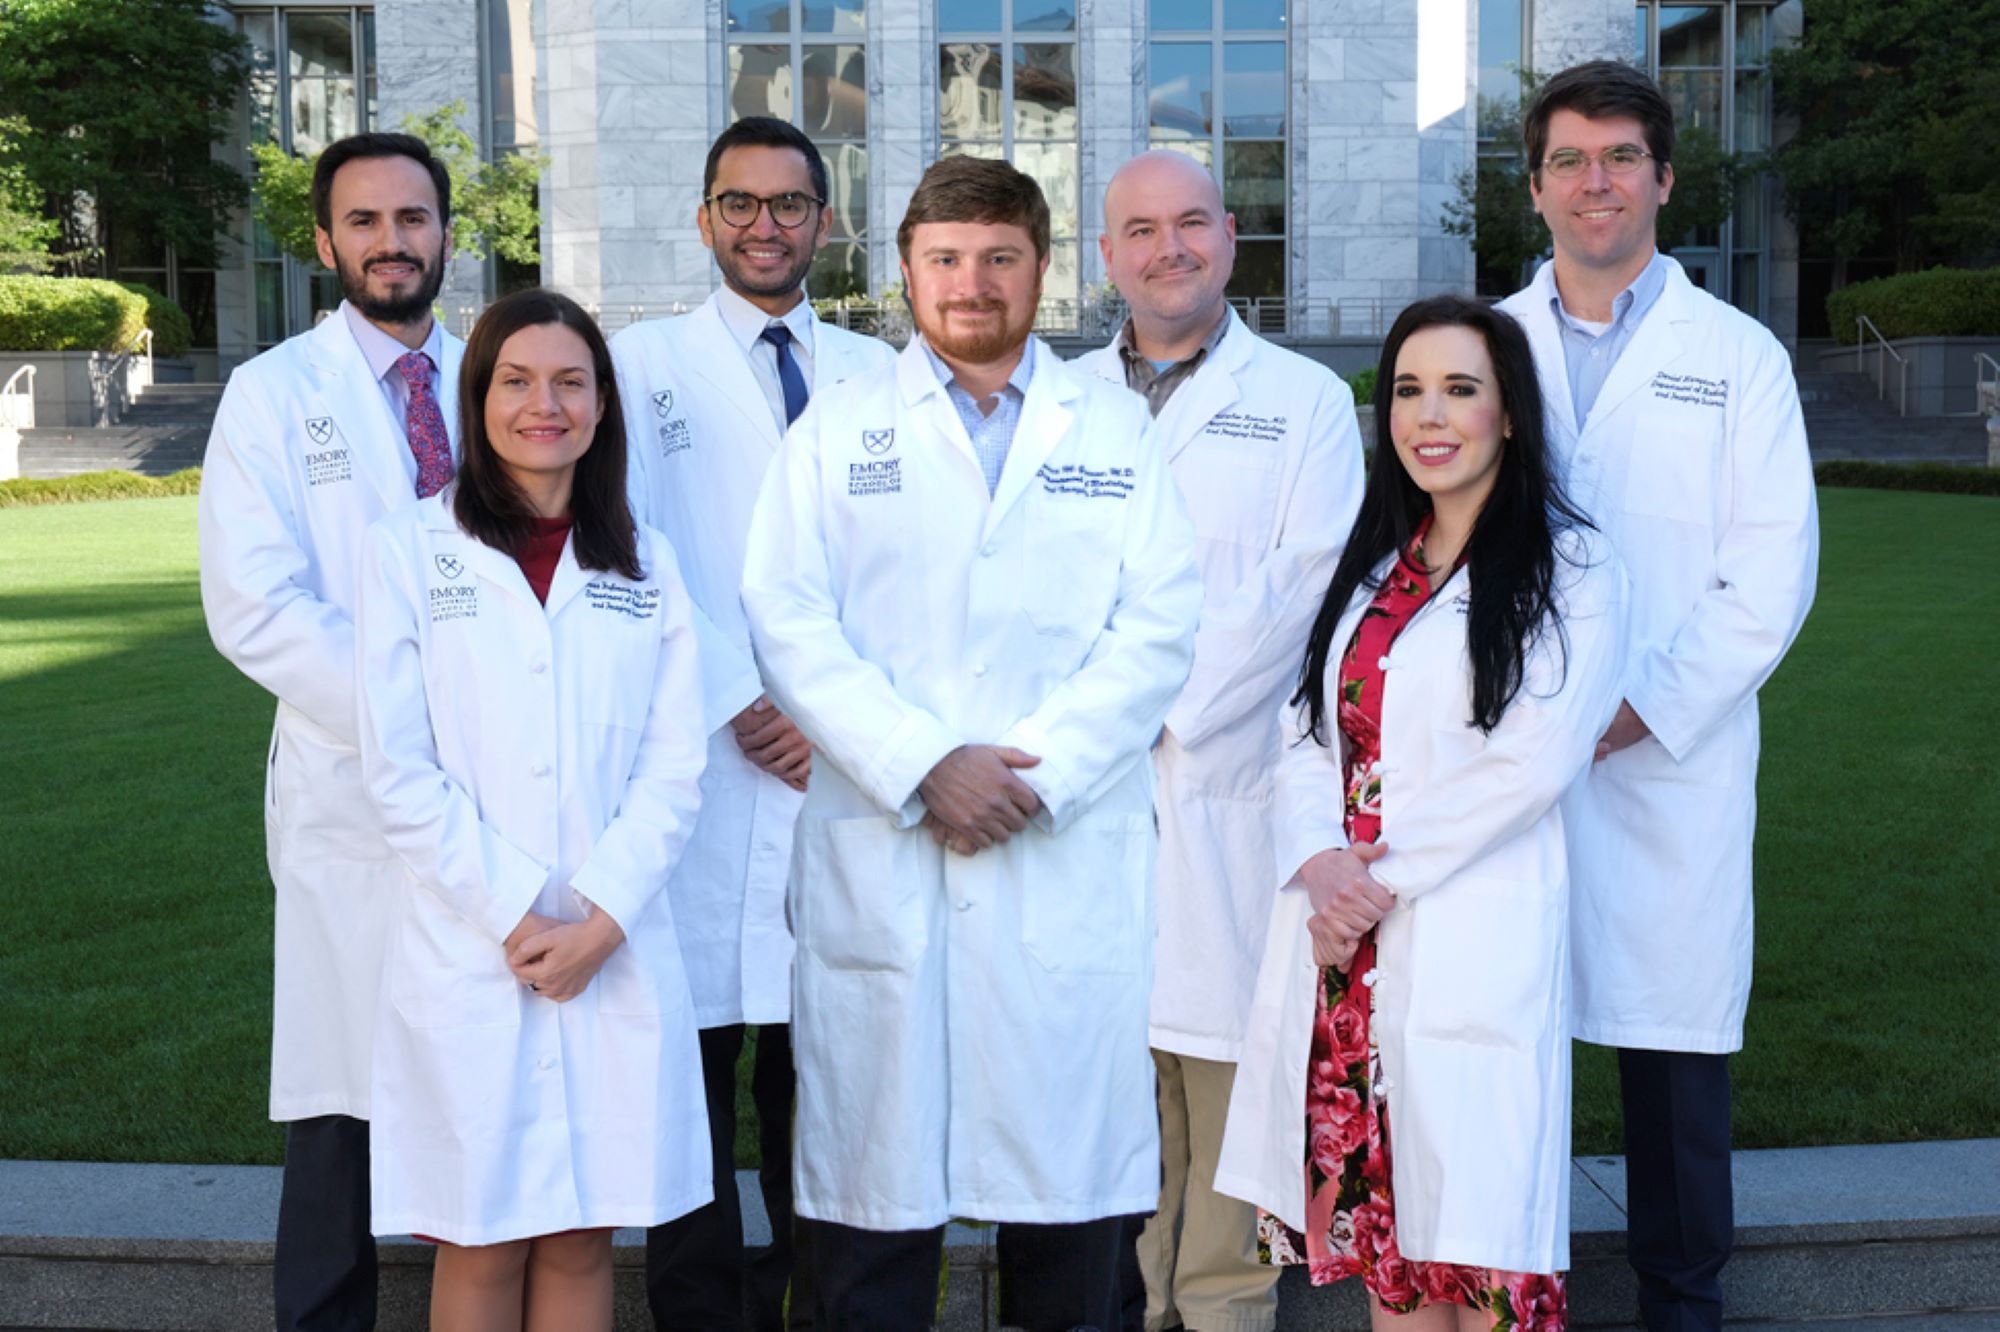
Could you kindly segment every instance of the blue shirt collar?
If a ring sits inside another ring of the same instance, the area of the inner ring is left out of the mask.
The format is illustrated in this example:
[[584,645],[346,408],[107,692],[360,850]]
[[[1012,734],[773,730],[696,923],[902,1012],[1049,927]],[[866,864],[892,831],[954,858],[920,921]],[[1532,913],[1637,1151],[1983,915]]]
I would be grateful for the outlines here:
[[[1663,292],[1667,281],[1669,264],[1665,256],[1656,250],[1649,263],[1613,301],[1610,327],[1635,326],[1642,321]],[[1594,335],[1597,331],[1572,315],[1562,305],[1560,292],[1557,288],[1551,295],[1551,307],[1558,319],[1572,329]]]
[[[1006,387],[1024,398],[1033,375],[1035,351],[1035,339],[1031,335],[1024,345],[1020,359],[1008,378]],[[924,351],[940,384],[948,390],[954,390],[970,399],[970,392],[958,384],[950,367],[930,346],[927,340],[920,340]]]

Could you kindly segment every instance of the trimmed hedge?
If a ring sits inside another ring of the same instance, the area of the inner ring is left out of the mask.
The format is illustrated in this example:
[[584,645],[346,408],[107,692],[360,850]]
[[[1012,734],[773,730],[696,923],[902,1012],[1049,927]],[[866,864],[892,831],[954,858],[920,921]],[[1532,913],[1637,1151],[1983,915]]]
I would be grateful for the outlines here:
[[1370,405],[1373,401],[1378,373],[1378,367],[1373,365],[1364,367],[1345,377],[1358,406]]
[[123,471],[101,471],[60,478],[0,480],[0,509],[41,505],[115,499],[149,498],[192,495],[199,492],[201,473],[200,468],[189,468],[162,478],[150,477]]
[[119,352],[129,347],[147,325],[148,299],[112,281],[35,276],[0,276],[0,351],[90,351]]
[[120,283],[125,289],[142,297],[146,303],[145,325],[153,331],[153,351],[156,356],[177,357],[184,355],[192,344],[193,332],[190,319],[177,302],[145,284],[135,283]]
[[2000,497],[2000,468],[1926,463],[1886,463],[1855,460],[1821,462],[1815,466],[1815,480],[1821,486],[1832,488],[1858,488]]
[[2000,335],[2000,268],[1973,270],[1935,268],[1928,271],[1896,275],[1850,285],[1828,295],[1826,309],[1833,337],[1843,343],[1854,343],[1858,339],[1857,316],[1866,314],[1887,339],[1932,336],[1975,336]]

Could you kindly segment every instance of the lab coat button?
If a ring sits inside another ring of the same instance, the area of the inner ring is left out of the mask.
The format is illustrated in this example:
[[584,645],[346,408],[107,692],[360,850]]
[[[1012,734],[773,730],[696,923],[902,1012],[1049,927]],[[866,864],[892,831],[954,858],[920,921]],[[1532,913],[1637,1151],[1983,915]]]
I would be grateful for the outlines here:
[[540,675],[545,674],[548,668],[547,662],[543,660],[535,660],[530,667],[531,672],[536,675]]
[[957,910],[961,912],[972,910],[973,903],[969,900],[965,900],[957,903]]
[[538,777],[544,777],[548,775],[550,770],[548,764],[539,762],[531,766],[531,775]]
[[538,1067],[543,1071],[548,1071],[553,1069],[556,1065],[556,1059],[552,1056],[545,1056],[538,1061]]
[[972,674],[976,677],[983,677],[987,671],[987,666],[983,663],[973,665]]
[[998,550],[997,543],[988,542],[980,551],[981,556],[989,558],[997,554]]
[[1385,655],[1378,659],[1378,669],[1384,671],[1391,669],[1391,658]]

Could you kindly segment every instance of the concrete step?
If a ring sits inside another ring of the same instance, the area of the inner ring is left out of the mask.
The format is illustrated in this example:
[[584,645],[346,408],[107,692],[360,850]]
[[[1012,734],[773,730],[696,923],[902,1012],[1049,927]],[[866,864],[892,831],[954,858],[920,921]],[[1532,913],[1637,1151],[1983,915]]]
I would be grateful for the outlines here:
[[1808,445],[1814,460],[1861,459],[1888,461],[1935,461],[1984,465],[1988,446],[1985,418],[1970,416],[1861,418],[1843,415],[1807,419]]
[[[1723,1277],[1733,1324],[1896,1332],[1936,1327],[1962,1332],[1994,1332],[2000,1252],[2000,1139],[1745,1152],[1734,1158],[1738,1248]],[[270,1263],[280,1172],[271,1168],[0,1162],[0,1328],[125,1329],[247,1328],[270,1325]],[[1572,1173],[1571,1320],[1576,1328],[1633,1327],[1633,1285],[1622,1256],[1625,1191],[1620,1158],[1577,1158]],[[989,1332],[994,1326],[992,1228],[954,1225],[946,1239],[951,1278],[939,1325],[946,1332]],[[1368,1327],[1358,1283],[1314,1289],[1298,1269],[1280,1282],[1279,1328],[1286,1332],[1347,1332]],[[403,1238],[382,1244],[382,1329],[423,1327],[431,1250]],[[621,1230],[615,1240],[620,1328],[645,1328],[642,1232]],[[744,1170],[737,1179],[748,1244],[766,1244],[770,1236],[754,1174]]]
[[20,432],[19,463],[21,476],[29,478],[51,478],[105,470],[121,470],[160,477],[201,463],[209,432],[207,424],[127,425],[97,428],[38,428]]

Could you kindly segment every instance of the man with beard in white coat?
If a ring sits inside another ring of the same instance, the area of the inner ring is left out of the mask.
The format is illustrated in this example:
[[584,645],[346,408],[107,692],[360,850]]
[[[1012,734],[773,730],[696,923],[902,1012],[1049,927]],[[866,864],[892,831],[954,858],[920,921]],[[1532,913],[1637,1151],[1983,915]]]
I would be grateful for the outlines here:
[[789,436],[757,502],[743,594],[768,685],[821,755],[799,821],[791,904],[799,942],[794,1040],[799,1053],[798,1210],[806,1218],[821,1328],[916,1329],[933,1324],[944,1226],[955,1215],[999,1222],[1000,1322],[1037,1332],[1118,1326],[1127,1216],[1151,1209],[1159,1192],[1157,1124],[1147,1041],[1155,841],[1148,751],[1188,670],[1201,597],[1191,527],[1137,397],[1068,368],[1030,334],[1049,255],[1049,210],[1034,180],[1002,161],[953,156],[926,172],[897,234],[907,292],[920,334],[894,364],[820,394]]
[[1268,1332],[1275,1324],[1277,1267],[1259,1261],[1255,1208],[1213,1190],[1218,1155],[1273,901],[1272,757],[1281,746],[1278,723],[1315,613],[1361,498],[1363,457],[1350,391],[1330,370],[1253,334],[1226,304],[1236,229],[1211,173],[1183,154],[1159,149],[1125,163],[1107,186],[1101,252],[1131,316],[1112,344],[1079,360],[1078,367],[1144,395],[1155,421],[1152,439],[1171,467],[1195,526],[1205,597],[1193,669],[1153,753],[1159,777],[1159,918],[1149,1036],[1157,1070],[1163,1170],[1158,1208],[1136,1242],[1148,1332],[1179,1325],[1202,1332]]
[[1733,1245],[1728,1054],[1739,1048],[1751,977],[1753,835],[1759,734],[1756,695],[1800,630],[1814,594],[1818,538],[1813,480],[1796,386],[1785,350],[1762,325],[1694,287],[1677,264],[1656,252],[1655,220],[1672,187],[1672,108],[1649,78],[1619,62],[1575,66],[1548,81],[1523,119],[1534,203],[1554,235],[1555,258],[1503,306],[1528,330],[1548,404],[1551,447],[1566,460],[1571,495],[1613,542],[1631,577],[1631,641],[1623,704],[1598,745],[1598,763],[1565,803],[1571,855],[1575,1035],[1618,1050],[1627,1152],[1628,1246],[1646,1326],[1657,1331],[1721,1327],[1720,1273]]
[[[815,392],[895,358],[888,345],[820,322],[806,298],[803,281],[831,229],[826,167],[813,142],[786,121],[756,116],[737,121],[714,141],[707,158],[697,224],[724,283],[696,312],[626,328],[611,341],[626,409],[634,515],[670,536],[694,600],[723,636],[748,656],[751,644],[739,594],[752,505],[785,431]],[[783,912],[792,830],[811,768],[811,747],[789,719],[763,697],[711,737],[694,836],[668,888],[697,1010],[713,1156],[715,1202],[648,1233],[647,1282],[651,1312],[660,1328],[780,1328],[795,1264],[790,1164],[794,1079],[789,1031],[793,945]],[[751,1087],[762,1152],[760,1182],[773,1233],[769,1249],[746,1255],[734,1175],[736,1068],[749,1027],[757,1031]],[[796,1282],[791,1306],[802,1317],[808,1300]]]
[[368,1124],[372,1034],[388,920],[400,889],[401,867],[383,838],[360,771],[353,618],[359,551],[371,522],[445,486],[455,468],[457,377],[464,344],[440,329],[430,313],[451,247],[449,176],[419,138],[373,132],[334,142],[318,158],[311,192],[319,257],[336,272],[346,300],[330,318],[238,368],[229,380],[206,451],[199,508],[202,597],[211,637],[224,656],[278,699],[264,801],[268,864],[274,881],[276,942],[270,1116],[289,1126],[274,1266],[276,1324],[279,1329],[361,1329],[375,1322],[376,1256],[370,1231]]

